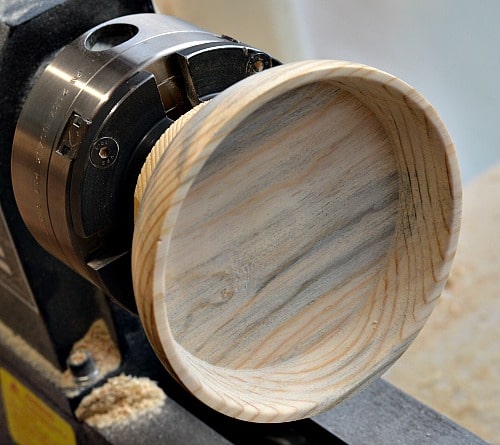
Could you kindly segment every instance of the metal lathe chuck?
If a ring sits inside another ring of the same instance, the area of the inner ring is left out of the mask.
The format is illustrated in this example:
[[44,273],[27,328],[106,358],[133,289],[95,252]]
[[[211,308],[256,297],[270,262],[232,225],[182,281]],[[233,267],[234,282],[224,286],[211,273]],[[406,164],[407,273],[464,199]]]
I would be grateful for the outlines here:
[[41,74],[25,103],[17,125],[12,152],[12,179],[15,196],[21,215],[36,240],[49,252],[129,309],[135,308],[130,271],[130,251],[133,227],[133,192],[139,171],[154,142],[170,124],[194,106],[216,95],[241,79],[280,63],[263,52],[225,36],[217,36],[175,18],[156,14],[139,14],[114,19],[92,29],[59,52]]

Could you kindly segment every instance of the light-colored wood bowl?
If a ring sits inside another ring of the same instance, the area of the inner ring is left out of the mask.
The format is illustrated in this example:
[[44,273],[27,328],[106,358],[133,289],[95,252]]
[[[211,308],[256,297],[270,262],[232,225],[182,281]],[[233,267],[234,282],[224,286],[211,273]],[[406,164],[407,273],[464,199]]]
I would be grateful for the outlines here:
[[185,123],[147,179],[148,183],[138,211],[134,234],[132,267],[137,305],[148,336],[162,363],[187,389],[208,405],[228,415],[249,421],[274,422],[305,418],[333,406],[385,371],[404,351],[423,326],[443,288],[456,249],[460,215],[460,177],[452,141],[435,111],[416,90],[393,76],[362,65],[336,61],[309,61],[281,66],[255,75],[222,92]]

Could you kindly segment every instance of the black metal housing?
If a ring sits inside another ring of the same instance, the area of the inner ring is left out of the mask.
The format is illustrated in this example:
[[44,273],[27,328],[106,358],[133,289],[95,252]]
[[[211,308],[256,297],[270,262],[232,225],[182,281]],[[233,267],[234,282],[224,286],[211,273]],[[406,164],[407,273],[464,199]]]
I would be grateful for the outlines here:
[[174,120],[200,102],[217,94],[236,82],[256,72],[256,63],[262,69],[278,64],[269,55],[234,40],[217,36],[174,18],[155,14],[138,14],[118,18],[104,23],[85,33],[61,51],[41,74],[28,96],[19,117],[12,150],[12,181],[17,204],[24,221],[33,235],[43,247],[126,308],[135,311],[130,268],[130,252],[133,229],[133,193],[138,174],[150,149],[152,140]]
[[[0,269],[0,318],[56,366],[64,368],[67,355],[74,342],[81,338],[95,318],[110,320],[109,311],[101,293],[91,284],[43,249],[30,234],[20,215],[14,197],[11,178],[11,156],[13,139],[18,118],[26,98],[43,69],[60,50],[89,29],[114,17],[153,10],[149,2],[134,0],[112,0],[105,2],[98,0],[46,0],[34,2],[30,0],[14,0],[0,3],[0,137],[0,245],[13,268],[11,276]],[[6,228],[2,222],[2,213],[5,220]],[[39,105],[45,108],[47,103]]]

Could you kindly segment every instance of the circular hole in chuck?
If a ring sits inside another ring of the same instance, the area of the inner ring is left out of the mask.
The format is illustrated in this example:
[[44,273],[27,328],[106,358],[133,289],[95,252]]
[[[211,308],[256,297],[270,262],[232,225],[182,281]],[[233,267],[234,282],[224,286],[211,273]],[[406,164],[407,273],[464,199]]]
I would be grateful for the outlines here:
[[139,31],[136,26],[128,24],[110,24],[97,29],[88,36],[85,42],[86,49],[93,51],[103,51],[114,47],[127,41],[136,35]]

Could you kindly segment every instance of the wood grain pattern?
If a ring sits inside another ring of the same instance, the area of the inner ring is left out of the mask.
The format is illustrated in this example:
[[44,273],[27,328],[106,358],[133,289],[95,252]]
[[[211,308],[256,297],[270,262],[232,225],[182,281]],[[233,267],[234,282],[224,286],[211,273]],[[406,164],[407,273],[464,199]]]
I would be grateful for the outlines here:
[[138,212],[133,247],[134,288],[140,315],[152,345],[167,368],[202,401],[228,415],[251,421],[276,422],[306,417],[333,406],[385,370],[403,352],[422,327],[444,285],[456,247],[460,209],[460,180],[452,142],[434,110],[414,89],[392,76],[362,65],[333,61],[312,61],[286,65],[255,75],[223,92],[192,117],[173,139],[151,174]]
[[424,328],[405,354],[385,376],[389,381],[434,409],[478,435],[491,444],[500,444],[500,372],[498,368],[500,361],[500,204],[500,161],[464,187],[462,224],[457,253],[450,275],[442,295]]

